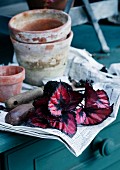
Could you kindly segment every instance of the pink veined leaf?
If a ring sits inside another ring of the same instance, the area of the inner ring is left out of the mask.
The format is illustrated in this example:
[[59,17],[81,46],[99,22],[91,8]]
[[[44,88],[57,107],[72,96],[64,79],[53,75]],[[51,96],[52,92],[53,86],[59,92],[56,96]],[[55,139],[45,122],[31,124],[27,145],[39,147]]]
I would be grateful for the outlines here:
[[107,108],[103,109],[105,108],[101,109],[95,109],[94,112],[88,113],[90,112],[86,113],[89,115],[87,117],[86,115],[85,121],[81,124],[86,125],[91,125],[98,124],[102,122],[107,118],[109,117],[112,111],[113,111],[112,106],[108,107],[110,108]]
[[113,105],[110,106],[109,99],[106,92],[103,90],[99,90],[95,91],[92,87],[92,86],[87,83],[85,89],[85,106],[81,106],[81,108],[77,109],[76,110],[76,116],[77,124],[88,125],[93,125],[98,124],[105,120],[112,113],[113,109]]
[[72,114],[70,113],[66,115],[68,117],[66,118],[62,118],[64,117],[53,119],[52,116],[49,120],[49,122],[51,126],[52,127],[57,129],[71,137],[75,134],[77,130],[77,126],[75,116]]
[[106,92],[103,90],[99,90],[95,91],[92,86],[88,83],[86,83],[85,90],[85,106],[88,108],[92,106],[93,108],[97,107],[95,108],[105,108],[110,106],[109,99]]
[[86,113],[82,111],[82,107],[78,107],[80,108],[76,109],[75,113],[76,111],[76,120],[78,125],[84,123],[86,117]]
[[77,106],[82,100],[83,99],[83,95],[78,92],[70,90],[69,90],[61,84],[60,84],[56,90],[51,97],[49,103],[48,102],[48,107],[51,113],[51,115],[58,116],[63,116],[61,115],[65,113],[63,112],[73,112]]
[[[99,99],[98,98],[99,102],[97,106],[101,108],[102,107],[103,108],[109,107],[110,106],[109,99],[106,92],[103,90],[97,90],[96,92]],[[101,106],[101,105],[102,105],[103,106]]]
[[49,104],[48,102],[48,107],[51,113],[51,115],[57,116],[61,116],[62,114],[62,112],[66,106],[67,103],[68,105],[70,101],[69,96],[69,94],[67,90],[64,86],[60,84],[56,90],[53,94],[51,98],[50,99]]

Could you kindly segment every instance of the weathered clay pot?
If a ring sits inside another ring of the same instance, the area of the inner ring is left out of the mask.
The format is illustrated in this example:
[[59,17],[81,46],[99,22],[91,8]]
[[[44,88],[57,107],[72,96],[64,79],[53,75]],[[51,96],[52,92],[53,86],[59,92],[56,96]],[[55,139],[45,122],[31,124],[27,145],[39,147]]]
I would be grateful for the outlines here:
[[9,26],[10,32],[11,37],[17,40],[18,41],[26,43],[44,43],[56,41],[66,37],[70,32],[71,30],[71,19],[69,15],[64,12],[59,10],[49,9],[40,9],[36,10],[30,10],[19,14],[13,17],[12,18],[9,22]]
[[11,39],[14,46],[15,51],[18,63],[25,68],[26,72],[25,81],[30,84],[40,86],[42,85],[42,80],[45,78],[53,78],[58,77],[63,75],[67,62],[68,53],[71,42],[72,41],[73,33],[71,32],[67,37],[66,39],[56,42],[49,43],[43,44],[30,44],[22,43],[17,41],[12,38]]
[[20,93],[21,91],[23,81],[25,78],[25,69],[23,67],[19,66],[0,66],[0,102],[3,102],[9,98]]

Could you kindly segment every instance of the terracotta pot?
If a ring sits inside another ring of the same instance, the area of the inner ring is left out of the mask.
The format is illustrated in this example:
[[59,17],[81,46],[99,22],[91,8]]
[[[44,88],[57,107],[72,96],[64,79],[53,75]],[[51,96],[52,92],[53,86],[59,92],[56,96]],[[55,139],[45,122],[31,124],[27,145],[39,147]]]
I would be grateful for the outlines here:
[[25,78],[25,69],[23,67],[19,66],[0,66],[0,102],[3,102],[9,98],[20,93],[21,91],[23,81]]
[[17,40],[18,41],[26,43],[44,43],[56,41],[65,38],[70,33],[71,29],[71,19],[69,15],[64,12],[59,10],[47,9],[41,9],[37,10],[32,10],[21,13],[13,17],[12,18],[9,22],[9,24],[10,34],[12,38]]
[[28,44],[19,42],[11,38],[15,51],[18,63],[25,68],[26,72],[25,81],[30,84],[40,86],[42,85],[42,80],[45,78],[50,78],[50,79],[64,75],[63,74],[67,63],[67,59],[70,45],[72,40],[73,35],[72,31],[67,37],[66,39],[56,42],[49,43],[43,44]]

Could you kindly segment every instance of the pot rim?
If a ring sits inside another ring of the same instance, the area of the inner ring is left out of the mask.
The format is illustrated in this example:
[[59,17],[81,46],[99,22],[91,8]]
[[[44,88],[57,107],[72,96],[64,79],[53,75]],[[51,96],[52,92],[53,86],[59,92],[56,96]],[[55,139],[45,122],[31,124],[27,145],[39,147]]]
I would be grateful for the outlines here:
[[11,36],[10,37],[11,40],[13,44],[17,43],[18,44],[26,46],[26,45],[33,46],[39,46],[37,45],[44,46],[50,46],[56,44],[64,43],[64,42],[69,40],[69,39],[73,38],[73,31],[70,31],[70,32],[65,39],[61,39],[60,41],[56,41],[44,43],[29,43],[21,42],[15,39]]
[[[23,33],[21,32],[26,33],[36,34],[43,33],[41,34],[47,33],[51,31],[55,31],[56,33],[56,31],[62,29],[60,28],[66,27],[64,26],[70,23],[71,25],[71,19],[70,15],[69,15],[63,11],[54,9],[32,9],[34,10],[30,10],[22,12],[16,15],[11,18],[8,24],[8,26],[10,29],[11,30],[15,30],[13,31],[18,32]],[[26,31],[18,29],[13,26],[12,25],[13,20],[17,17],[21,16],[22,15],[27,15],[27,13],[32,13],[30,14],[35,13],[39,13],[41,11],[53,11],[57,13],[57,12],[63,14],[68,17],[67,22],[60,26],[52,29],[41,31]]]

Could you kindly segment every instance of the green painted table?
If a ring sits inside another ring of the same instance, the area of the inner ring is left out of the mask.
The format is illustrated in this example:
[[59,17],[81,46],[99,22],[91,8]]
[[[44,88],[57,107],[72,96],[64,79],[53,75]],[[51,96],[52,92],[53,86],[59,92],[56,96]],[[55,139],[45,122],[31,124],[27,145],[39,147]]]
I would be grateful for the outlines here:
[[[104,170],[102,169],[109,170],[120,170],[120,110],[117,117],[117,119],[113,123],[104,129],[96,136],[94,140],[80,156],[76,158],[63,144],[56,140],[52,140],[42,139],[37,138],[28,136],[5,132],[0,131],[0,169],[3,170]],[[120,62],[120,58],[119,57],[120,53],[120,49],[114,50],[114,58],[110,55],[106,54],[107,58],[105,57],[99,57],[100,54],[95,54],[95,58],[108,66],[111,62]],[[80,38],[84,38],[80,35],[74,37],[72,45],[81,48],[80,43]],[[80,31],[83,27],[77,27],[73,29],[74,33],[75,33]],[[86,42],[88,45],[88,41]],[[92,41],[93,43],[96,41]],[[85,41],[82,42],[85,43]]]

